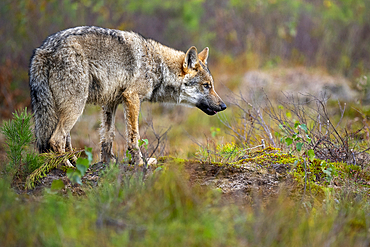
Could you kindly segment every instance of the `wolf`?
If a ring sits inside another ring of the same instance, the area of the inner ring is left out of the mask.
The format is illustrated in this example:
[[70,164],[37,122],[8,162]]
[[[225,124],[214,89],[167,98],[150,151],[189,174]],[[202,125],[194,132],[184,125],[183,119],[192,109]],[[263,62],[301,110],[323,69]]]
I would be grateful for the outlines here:
[[[144,162],[138,145],[139,135],[138,121],[141,102],[145,101],[181,104],[198,108],[210,116],[226,109],[226,105],[215,91],[213,78],[207,65],[209,49],[205,48],[199,54],[194,46],[190,47],[186,53],[167,47],[154,40],[145,38],[139,34],[129,31],[123,31],[91,26],[81,26],[60,31],[48,37],[39,48],[35,49],[31,58],[29,73],[29,82],[32,108],[34,113],[36,142],[39,153],[53,151],[59,153],[72,150],[70,131],[83,112],[86,104],[100,105],[102,109],[101,138],[101,153],[100,158],[102,162],[108,163],[115,158],[111,148],[114,138],[115,115],[118,105],[123,103],[126,128],[127,147],[131,155],[133,163],[138,164]],[[73,165],[67,160],[68,165]]]

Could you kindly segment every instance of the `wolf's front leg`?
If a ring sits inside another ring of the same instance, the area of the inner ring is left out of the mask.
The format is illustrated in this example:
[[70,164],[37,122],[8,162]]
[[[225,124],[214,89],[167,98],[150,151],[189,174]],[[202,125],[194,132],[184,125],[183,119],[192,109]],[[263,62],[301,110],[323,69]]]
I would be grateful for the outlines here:
[[141,104],[139,96],[137,94],[125,92],[123,93],[124,99],[124,112],[126,123],[126,127],[127,147],[132,157],[133,163],[138,164],[142,162],[142,157],[138,143],[139,137],[140,139],[139,132],[139,126],[138,122],[140,109],[140,104]]

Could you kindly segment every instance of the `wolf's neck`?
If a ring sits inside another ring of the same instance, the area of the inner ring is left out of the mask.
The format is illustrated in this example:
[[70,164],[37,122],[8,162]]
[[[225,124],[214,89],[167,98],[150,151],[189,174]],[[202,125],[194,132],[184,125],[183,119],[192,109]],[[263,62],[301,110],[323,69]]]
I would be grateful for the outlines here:
[[154,83],[154,87],[153,94],[150,101],[157,102],[157,101],[171,103],[177,103],[180,93],[181,82],[179,79],[182,73],[182,67],[185,55],[185,53],[176,50],[163,45],[154,41],[150,41],[152,42],[155,56],[154,61],[156,70],[155,74],[157,78],[156,83]]

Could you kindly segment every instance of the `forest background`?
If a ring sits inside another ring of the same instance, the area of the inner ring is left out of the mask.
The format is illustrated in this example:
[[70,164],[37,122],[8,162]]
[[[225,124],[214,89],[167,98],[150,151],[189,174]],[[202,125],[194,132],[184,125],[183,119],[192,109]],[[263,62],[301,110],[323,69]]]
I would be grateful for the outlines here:
[[[370,213],[370,157],[369,153],[370,131],[370,0],[103,0],[1,0],[0,6],[0,209],[0,245],[5,246],[203,246],[369,246]],[[54,168],[62,156],[50,154],[39,155],[35,150],[32,127],[28,81],[28,68],[32,52],[50,35],[66,28],[84,25],[91,25],[123,30],[132,30],[183,52],[193,45],[199,49],[210,48],[208,64],[214,78],[216,90],[228,106],[227,110],[211,117],[198,110],[185,107],[143,103],[140,118],[141,147],[144,154],[158,157],[158,166],[139,168],[128,165],[124,139],[123,110],[120,105],[116,118],[116,137],[113,150],[117,157],[117,164],[103,165],[98,163],[100,148],[99,140],[100,110],[99,106],[88,106],[71,132],[72,144],[77,151],[88,147],[76,167],[65,172]],[[27,106],[27,111],[12,115]]]
[[[42,41],[51,34],[70,27],[85,25],[94,25],[124,30],[132,30],[140,33],[145,37],[152,38],[171,47],[184,51],[192,45],[196,45],[200,49],[206,46],[211,48],[210,69],[217,64],[223,64],[216,69],[226,68],[232,72],[260,68],[266,68],[281,65],[319,67],[331,73],[339,73],[350,79],[354,85],[359,78],[368,76],[370,64],[370,2],[365,0],[252,0],[248,1],[236,0],[181,0],[177,1],[165,0],[84,0],[80,1],[62,0],[3,0],[0,5],[0,118],[9,118],[14,110],[30,105],[28,85],[28,68],[33,49],[41,45]],[[370,100],[370,94],[364,98]]]

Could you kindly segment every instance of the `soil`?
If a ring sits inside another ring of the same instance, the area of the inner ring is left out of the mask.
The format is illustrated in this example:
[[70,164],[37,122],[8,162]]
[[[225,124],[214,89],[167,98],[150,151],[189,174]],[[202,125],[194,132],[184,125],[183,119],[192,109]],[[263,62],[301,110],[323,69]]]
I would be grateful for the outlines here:
[[[228,202],[243,200],[250,200],[254,193],[258,193],[264,198],[277,195],[283,184],[292,184],[292,180],[287,173],[289,166],[285,165],[277,165],[268,169],[259,166],[253,163],[246,163],[237,168],[230,165],[225,165],[221,166],[213,164],[201,163],[194,161],[187,161],[184,166],[191,185],[198,185],[220,190]],[[61,179],[65,186],[60,192],[65,195],[69,190],[74,195],[83,196],[85,193],[83,189],[85,185],[93,187],[97,186],[102,172],[105,168],[105,165],[101,163],[96,163],[89,168],[82,180],[84,186],[74,185],[68,179],[65,172],[58,169],[54,169],[44,178],[39,182],[33,190],[24,190],[22,185],[14,186],[18,193],[39,196],[43,194],[44,189],[50,189],[53,181]],[[148,167],[148,174],[156,168],[157,167]]]
[[287,165],[279,165],[269,168],[264,168],[254,163],[246,163],[237,168],[231,165],[220,166],[211,164],[201,164],[188,162],[185,166],[190,176],[190,180],[192,184],[198,183],[197,184],[220,190],[227,199],[231,202],[235,200],[245,200],[250,201],[255,194],[262,196],[262,198],[272,197],[278,194],[280,190],[294,183],[290,176],[288,174],[290,167]]

